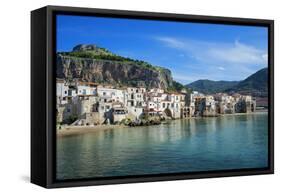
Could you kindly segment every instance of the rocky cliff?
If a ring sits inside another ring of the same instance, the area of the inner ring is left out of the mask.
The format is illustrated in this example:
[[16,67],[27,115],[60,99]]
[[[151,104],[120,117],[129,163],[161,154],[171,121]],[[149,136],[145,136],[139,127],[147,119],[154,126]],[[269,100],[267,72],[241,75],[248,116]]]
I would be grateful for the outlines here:
[[155,87],[166,89],[173,88],[174,82],[170,70],[152,65],[143,61],[135,60],[116,55],[103,48],[100,48],[95,45],[78,45],[70,52],[62,52],[57,54],[57,78],[62,78],[68,80],[77,79],[83,81],[88,81],[100,83],[111,84],[117,86],[143,86],[148,88]]

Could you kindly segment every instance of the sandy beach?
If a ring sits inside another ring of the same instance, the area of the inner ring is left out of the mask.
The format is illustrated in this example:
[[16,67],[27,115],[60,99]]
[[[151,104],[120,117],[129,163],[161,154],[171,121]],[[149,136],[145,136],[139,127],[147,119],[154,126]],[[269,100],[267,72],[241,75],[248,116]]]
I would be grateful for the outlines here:
[[86,133],[96,132],[102,130],[108,130],[120,128],[128,128],[128,126],[122,125],[100,125],[98,126],[67,126],[60,128],[62,129],[57,129],[57,137],[61,137],[77,135],[81,134]]

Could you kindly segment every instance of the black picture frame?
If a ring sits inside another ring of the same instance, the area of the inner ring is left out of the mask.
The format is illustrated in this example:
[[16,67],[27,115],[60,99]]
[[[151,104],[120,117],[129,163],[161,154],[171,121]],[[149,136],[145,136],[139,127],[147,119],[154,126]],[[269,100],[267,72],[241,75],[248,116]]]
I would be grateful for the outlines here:
[[[269,20],[207,16],[161,13],[130,11],[102,9],[83,8],[54,6],[47,6],[31,12],[31,182],[38,185],[48,188],[82,186],[129,183],[188,179],[220,177],[266,174],[274,174],[274,20]],[[55,74],[56,55],[55,51],[56,45],[56,24],[55,15],[58,14],[80,15],[95,16],[156,20],[203,23],[224,24],[255,26],[264,26],[268,28],[268,62],[269,74],[268,79],[269,101],[269,120],[268,125],[269,133],[268,158],[269,164],[268,168],[256,169],[227,170],[219,171],[199,172],[155,175],[131,176],[93,179],[89,179],[58,181],[55,178],[56,137],[55,126],[56,115],[55,110],[55,95],[56,73]]]

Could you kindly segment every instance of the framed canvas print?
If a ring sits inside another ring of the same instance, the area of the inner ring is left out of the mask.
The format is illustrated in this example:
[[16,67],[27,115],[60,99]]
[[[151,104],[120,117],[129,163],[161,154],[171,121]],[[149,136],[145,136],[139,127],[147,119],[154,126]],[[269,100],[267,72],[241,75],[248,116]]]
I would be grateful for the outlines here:
[[47,188],[171,180],[246,175],[269,174],[273,172],[273,20],[268,20],[173,14],[82,8],[48,6],[31,12],[31,182]]

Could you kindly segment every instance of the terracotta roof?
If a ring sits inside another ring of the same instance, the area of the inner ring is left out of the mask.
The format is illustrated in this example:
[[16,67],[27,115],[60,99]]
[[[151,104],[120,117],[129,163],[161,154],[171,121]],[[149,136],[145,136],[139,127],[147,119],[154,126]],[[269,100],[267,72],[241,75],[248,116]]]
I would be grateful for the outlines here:
[[56,78],[56,82],[59,83],[64,83],[66,81],[64,79]]
[[168,94],[181,95],[183,94],[176,92],[165,92]]
[[98,95],[90,94],[86,95],[84,94],[80,94],[76,96],[83,97],[87,97],[96,96]]
[[123,105],[123,103],[121,102],[116,101],[118,102],[113,102],[112,105]]
[[78,81],[79,84],[84,85],[89,85],[96,86],[100,84],[93,82],[88,82]]

